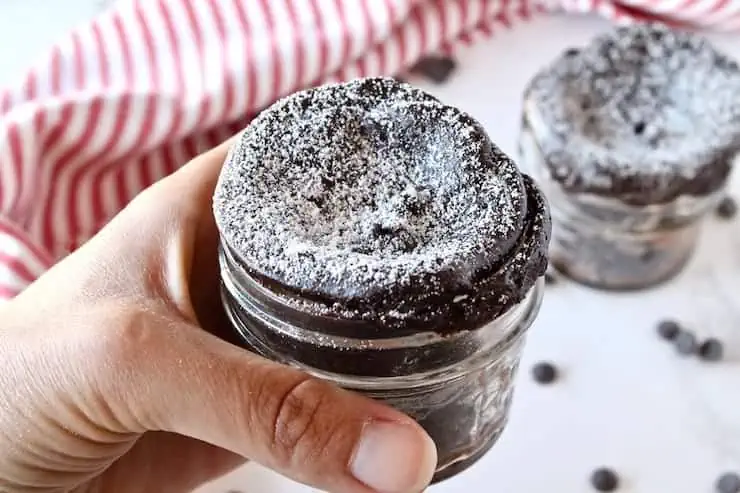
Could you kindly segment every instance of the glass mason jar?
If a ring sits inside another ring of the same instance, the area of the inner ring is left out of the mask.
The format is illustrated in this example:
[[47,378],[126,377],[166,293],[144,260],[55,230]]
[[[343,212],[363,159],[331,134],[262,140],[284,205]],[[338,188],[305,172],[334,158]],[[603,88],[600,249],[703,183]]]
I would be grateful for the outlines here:
[[[520,303],[479,329],[444,335],[429,332],[384,338],[370,327],[363,329],[362,322],[323,317],[295,308],[300,305],[285,303],[284,294],[250,275],[237,253],[222,241],[220,256],[223,298],[227,313],[245,347],[267,358],[299,369],[317,377],[384,402],[414,418],[429,434],[438,447],[438,463],[433,482],[438,482],[462,471],[477,461],[498,439],[505,427],[513,392],[513,383],[520,358],[526,332],[538,313],[543,293],[541,278]],[[340,334],[362,334],[363,338],[350,338]]]
[[648,288],[668,280],[682,271],[695,249],[703,220],[724,195],[724,187],[702,196],[683,195],[666,204],[630,205],[613,198],[583,193],[570,193],[552,178],[542,147],[542,140],[549,137],[535,113],[535,105],[526,104],[526,96],[519,145],[520,165],[533,176],[550,203],[553,226],[550,248],[550,262],[558,271],[582,284],[601,289],[628,290]]

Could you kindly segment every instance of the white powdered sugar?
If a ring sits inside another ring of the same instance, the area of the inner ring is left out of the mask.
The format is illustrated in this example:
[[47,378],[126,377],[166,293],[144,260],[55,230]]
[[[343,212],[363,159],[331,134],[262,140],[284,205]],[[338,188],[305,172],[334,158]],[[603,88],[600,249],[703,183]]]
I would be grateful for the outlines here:
[[[492,144],[478,123],[467,115],[406,84],[389,79],[366,79],[300,92],[281,101],[264,112],[248,127],[228,157],[214,197],[214,208],[221,235],[250,271],[298,292],[335,301],[397,298],[385,315],[400,319],[413,310],[413,296],[430,298],[447,293],[462,306],[477,277],[500,264],[523,239],[524,226],[539,214],[539,228],[549,220],[542,204],[528,211],[527,188],[515,164]],[[543,240],[535,234],[538,249]],[[506,298],[515,299],[509,287]],[[516,286],[517,292],[530,286]]]
[[535,128],[554,177],[568,190],[616,197],[632,203],[659,203],[672,200],[681,195],[704,195],[712,192],[724,183],[735,155],[740,149],[740,72],[736,63],[717,51],[702,37],[656,25],[639,25],[620,28],[598,38],[581,50],[570,50],[533,80],[526,94],[525,105],[530,124]]

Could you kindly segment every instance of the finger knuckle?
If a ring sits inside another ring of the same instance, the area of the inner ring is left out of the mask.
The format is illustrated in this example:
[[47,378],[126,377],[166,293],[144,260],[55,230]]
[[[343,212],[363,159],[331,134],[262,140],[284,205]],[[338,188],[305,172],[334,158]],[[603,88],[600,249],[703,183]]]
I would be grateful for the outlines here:
[[291,468],[309,457],[318,457],[334,434],[337,424],[330,417],[333,388],[329,384],[306,376],[297,379],[284,393],[276,409],[272,430],[272,443],[275,455],[282,467]]
[[113,357],[117,361],[123,363],[129,363],[137,359],[144,348],[152,347],[157,331],[153,320],[148,314],[141,310],[129,310],[114,327],[109,333],[108,355]]
[[49,387],[50,391],[67,396],[74,395],[75,419],[85,420],[85,438],[89,440],[117,440],[120,435],[139,430],[144,422],[142,413],[136,413],[133,396],[147,388],[147,375],[157,375],[152,370],[157,363],[153,356],[160,351],[162,346],[156,317],[150,316],[146,309],[130,300],[118,299],[104,299],[81,309],[76,305],[69,311],[62,314],[59,342],[45,353],[44,369],[49,369],[39,382]]
[[99,319],[108,321],[108,326],[99,328],[96,332],[91,353],[98,361],[103,360],[104,367],[114,368],[118,371],[139,367],[145,355],[157,349],[161,333],[165,329],[157,316],[145,308],[140,306],[132,307],[117,305],[107,307],[106,316]]

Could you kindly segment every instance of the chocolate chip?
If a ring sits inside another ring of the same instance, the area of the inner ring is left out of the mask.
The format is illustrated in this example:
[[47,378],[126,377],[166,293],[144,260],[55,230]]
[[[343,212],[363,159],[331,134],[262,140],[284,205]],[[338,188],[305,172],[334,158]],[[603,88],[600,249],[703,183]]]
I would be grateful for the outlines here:
[[309,202],[313,203],[316,207],[320,209],[322,208],[324,204],[324,200],[322,197],[318,196],[307,196],[306,198]]
[[392,235],[398,232],[397,228],[391,226],[387,226],[379,223],[375,223],[372,227],[372,234],[377,237],[381,236],[385,236]]
[[686,355],[691,355],[696,353],[698,344],[695,336],[690,332],[681,330],[674,338],[674,343],[679,354]]
[[659,251],[654,248],[648,248],[640,254],[640,260],[645,263],[648,263],[652,261],[659,255]]
[[716,209],[716,214],[721,218],[725,219],[729,219],[734,218],[737,213],[738,206],[735,200],[731,197],[727,196],[721,200]]
[[550,272],[546,272],[544,276],[545,282],[547,285],[551,285],[557,283],[557,278]]
[[594,471],[591,476],[591,484],[597,491],[606,492],[616,491],[619,481],[618,477],[615,472],[607,468],[599,468]]
[[672,320],[664,320],[659,323],[657,329],[659,336],[664,339],[670,341],[674,340],[681,331],[680,325],[676,322]]
[[730,472],[726,473],[719,477],[716,483],[716,489],[718,493],[740,493],[740,477],[737,473]]
[[636,135],[640,135],[644,133],[646,126],[645,122],[639,121],[641,122],[637,122],[634,126],[634,132]]
[[532,375],[535,381],[541,384],[549,384],[553,382],[557,379],[557,371],[556,367],[552,364],[547,362],[540,362],[535,365],[532,370]]
[[569,48],[564,52],[564,56],[567,57],[573,57],[577,56],[580,52],[580,50],[576,48]]
[[723,350],[723,344],[718,340],[714,338],[710,338],[706,340],[699,346],[698,351],[699,356],[702,360],[712,362],[719,361],[722,359],[724,351]]
[[452,59],[448,57],[434,56],[430,56],[421,59],[417,64],[412,67],[411,71],[425,77],[438,84],[446,82],[450,77],[456,68],[456,62]]

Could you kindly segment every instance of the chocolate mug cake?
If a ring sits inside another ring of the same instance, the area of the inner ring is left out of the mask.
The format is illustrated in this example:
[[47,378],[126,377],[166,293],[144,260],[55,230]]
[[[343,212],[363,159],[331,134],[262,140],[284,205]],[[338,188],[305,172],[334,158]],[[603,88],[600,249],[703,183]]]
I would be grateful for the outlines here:
[[524,335],[539,311],[550,230],[549,210],[538,188],[490,140],[479,124],[466,114],[409,85],[387,78],[371,78],[306,90],[287,97],[262,113],[245,131],[228,155],[214,196],[214,212],[221,236],[221,269],[224,305],[245,347],[264,356],[388,403],[416,419],[437,443],[439,459],[435,482],[469,467],[493,445],[505,426]]
[[577,281],[600,288],[621,289],[644,288],[665,281],[681,271],[694,249],[702,220],[718,202],[740,148],[740,71],[736,63],[713,48],[707,41],[696,35],[653,24],[622,27],[598,37],[582,49],[570,49],[535,76],[525,91],[521,148],[523,164],[529,167],[551,203],[554,227],[550,256],[554,266]]

